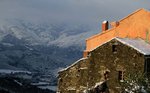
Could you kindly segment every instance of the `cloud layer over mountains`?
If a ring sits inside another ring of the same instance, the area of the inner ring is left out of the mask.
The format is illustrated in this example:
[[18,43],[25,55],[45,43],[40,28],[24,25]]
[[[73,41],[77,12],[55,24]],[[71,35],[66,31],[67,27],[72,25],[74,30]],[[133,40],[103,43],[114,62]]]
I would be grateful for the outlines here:
[[27,20],[35,22],[43,21],[44,22],[63,22],[82,23],[97,25],[98,25],[99,22],[106,19],[111,20],[117,20],[136,10],[136,9],[143,8],[150,9],[150,1],[148,0],[0,0],[0,23],[3,23],[4,20],[17,19]]

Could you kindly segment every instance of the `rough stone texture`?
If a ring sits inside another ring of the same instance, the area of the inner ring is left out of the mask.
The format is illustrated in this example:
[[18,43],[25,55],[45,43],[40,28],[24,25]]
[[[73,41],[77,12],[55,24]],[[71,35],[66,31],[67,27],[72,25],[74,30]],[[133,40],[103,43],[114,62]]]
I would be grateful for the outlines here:
[[[94,50],[90,52],[87,58],[83,59],[66,69],[60,72],[59,73],[58,89],[58,93],[97,93],[91,91],[96,88],[99,83],[99,85],[106,81],[106,83],[110,93],[120,93],[121,89],[120,85],[121,83],[118,79],[118,71],[124,71],[124,75],[123,73],[124,79],[129,74],[139,72],[143,73],[144,72],[144,68],[145,56],[133,48],[124,44],[120,42],[116,39],[114,39],[100,46]],[[107,80],[104,74],[107,72],[109,72]],[[115,46],[115,51],[113,51],[113,46]],[[89,92],[84,92],[84,91],[88,91]]]

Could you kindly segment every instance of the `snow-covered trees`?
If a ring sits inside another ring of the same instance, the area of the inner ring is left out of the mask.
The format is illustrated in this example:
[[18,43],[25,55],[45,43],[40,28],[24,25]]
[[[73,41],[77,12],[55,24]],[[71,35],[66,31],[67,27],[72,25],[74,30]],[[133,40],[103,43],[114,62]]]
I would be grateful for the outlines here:
[[121,92],[126,93],[150,93],[149,79],[148,79],[146,75],[139,72],[135,72],[137,73],[132,73],[130,74],[126,77],[125,78],[124,82],[121,83],[122,87],[122,89],[123,91]]

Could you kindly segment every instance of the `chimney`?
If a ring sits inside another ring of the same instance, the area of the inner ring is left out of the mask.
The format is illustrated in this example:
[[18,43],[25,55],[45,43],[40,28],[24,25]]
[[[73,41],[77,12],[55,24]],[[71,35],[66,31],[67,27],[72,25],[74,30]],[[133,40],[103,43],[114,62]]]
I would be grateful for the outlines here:
[[112,29],[113,28],[119,26],[119,22],[117,21],[113,22],[111,22]]
[[109,25],[108,21],[103,21],[102,24],[102,32],[108,30],[109,26]]
[[87,57],[89,53],[87,53],[89,52],[85,50],[83,53],[83,58]]

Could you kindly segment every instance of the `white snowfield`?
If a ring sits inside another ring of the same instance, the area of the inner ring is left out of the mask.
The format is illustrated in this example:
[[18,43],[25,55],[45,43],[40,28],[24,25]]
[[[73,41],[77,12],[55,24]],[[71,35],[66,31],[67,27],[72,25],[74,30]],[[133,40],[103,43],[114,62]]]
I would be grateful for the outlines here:
[[47,89],[55,91],[57,90],[57,86],[37,86],[42,89]]
[[51,83],[45,82],[40,82],[36,83],[32,83],[32,85],[40,86],[41,85],[49,85]]
[[0,69],[0,73],[5,74],[9,74],[20,73],[24,73],[31,74],[31,72],[27,71],[22,71],[24,70],[20,71],[22,70],[12,70],[4,69]]

